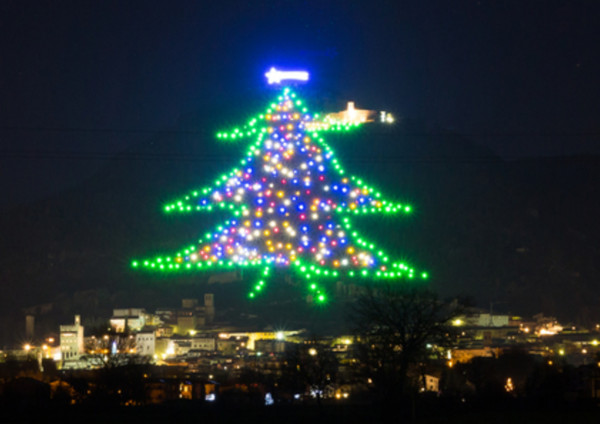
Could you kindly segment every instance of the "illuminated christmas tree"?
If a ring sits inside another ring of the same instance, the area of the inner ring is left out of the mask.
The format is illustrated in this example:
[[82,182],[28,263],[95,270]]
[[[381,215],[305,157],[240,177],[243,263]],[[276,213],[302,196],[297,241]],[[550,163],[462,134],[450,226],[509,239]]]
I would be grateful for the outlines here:
[[[253,299],[265,290],[272,267],[285,267],[306,280],[309,292],[319,303],[327,300],[322,280],[350,277],[372,279],[427,278],[427,273],[418,273],[405,263],[390,259],[386,253],[353,229],[352,217],[371,213],[406,214],[411,212],[411,207],[384,199],[380,193],[360,179],[346,173],[320,134],[329,131],[351,130],[362,124],[364,120],[338,119],[311,114],[303,103],[289,87],[285,87],[274,103],[243,127],[217,134],[218,139],[231,142],[246,138],[254,139],[240,165],[219,177],[212,186],[201,188],[165,206],[166,213],[190,213],[198,211],[225,210],[231,217],[195,242],[188,245],[175,254],[144,260],[133,261],[133,267],[166,272],[207,271],[237,267],[256,267],[260,275],[248,295]],[[267,75],[269,81],[278,83],[291,79],[307,79],[307,74],[301,72],[285,73],[272,69]]]

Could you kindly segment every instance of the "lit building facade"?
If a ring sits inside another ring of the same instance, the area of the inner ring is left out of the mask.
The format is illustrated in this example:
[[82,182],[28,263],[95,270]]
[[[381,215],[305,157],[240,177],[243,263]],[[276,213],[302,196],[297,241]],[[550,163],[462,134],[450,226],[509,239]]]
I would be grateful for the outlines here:
[[84,353],[84,328],[81,324],[81,319],[79,315],[75,315],[74,324],[70,325],[60,325],[60,348],[62,359],[63,361],[76,360],[78,359],[80,355]]

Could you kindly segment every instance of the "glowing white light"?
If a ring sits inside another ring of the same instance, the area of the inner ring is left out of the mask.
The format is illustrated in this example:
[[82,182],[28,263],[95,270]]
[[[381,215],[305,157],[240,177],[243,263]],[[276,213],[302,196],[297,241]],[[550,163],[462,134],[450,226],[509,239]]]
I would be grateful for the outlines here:
[[384,111],[381,111],[380,114],[380,122],[385,123],[391,124],[394,123],[395,120],[392,114]]
[[267,78],[269,84],[278,84],[285,80],[308,81],[309,77],[308,72],[304,71],[282,71],[272,67],[265,75]]

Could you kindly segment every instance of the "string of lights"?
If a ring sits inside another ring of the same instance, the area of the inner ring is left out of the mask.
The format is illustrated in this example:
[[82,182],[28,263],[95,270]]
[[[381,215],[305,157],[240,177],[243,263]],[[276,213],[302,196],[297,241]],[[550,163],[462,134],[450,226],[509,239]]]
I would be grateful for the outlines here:
[[164,206],[165,213],[188,213],[218,210],[227,211],[232,217],[175,254],[133,261],[132,267],[165,272],[173,271],[211,270],[236,267],[255,267],[261,269],[260,277],[247,296],[254,299],[263,291],[271,269],[275,267],[289,268],[306,280],[308,292],[320,303],[326,302],[328,296],[321,281],[340,277],[385,278],[427,278],[427,273],[417,271],[406,263],[392,260],[386,253],[353,229],[352,216],[376,213],[409,214],[412,206],[383,199],[381,193],[358,178],[348,175],[320,133],[328,131],[348,131],[358,127],[360,123],[341,125],[313,125],[319,121],[319,115],[311,115],[300,99],[286,87],[276,101],[265,112],[252,119],[243,127],[215,134],[223,142],[236,142],[244,138],[256,138],[237,167],[217,178],[212,185],[196,190]]

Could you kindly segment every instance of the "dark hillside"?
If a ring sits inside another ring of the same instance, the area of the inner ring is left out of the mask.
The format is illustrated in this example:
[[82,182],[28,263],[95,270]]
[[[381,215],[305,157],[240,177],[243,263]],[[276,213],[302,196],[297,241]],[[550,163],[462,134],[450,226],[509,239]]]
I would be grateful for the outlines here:
[[[518,313],[544,313],[584,322],[600,320],[598,308],[600,206],[597,182],[600,178],[600,159],[595,157],[536,159],[506,162],[460,136],[427,128],[418,122],[404,122],[392,127],[367,126],[356,133],[326,136],[348,173],[361,177],[390,197],[413,204],[416,213],[407,218],[377,217],[356,220],[356,224],[385,247],[431,273],[431,283],[445,294],[469,293],[484,306],[493,300]],[[161,204],[187,191],[208,184],[238,162],[245,147],[241,144],[219,144],[209,132],[161,134],[113,158],[96,175],[79,186],[48,199],[12,210],[0,217],[0,307],[10,316],[25,307],[52,302],[56,319],[65,319],[77,312],[100,318],[116,306],[158,306],[204,291],[206,276],[161,276],[133,273],[129,267],[130,259],[177,248],[190,242],[220,218],[216,215],[167,216],[162,213]],[[243,287],[210,288],[223,291],[218,305],[222,310],[240,303],[247,289]],[[4,319],[4,337],[13,323]]]

